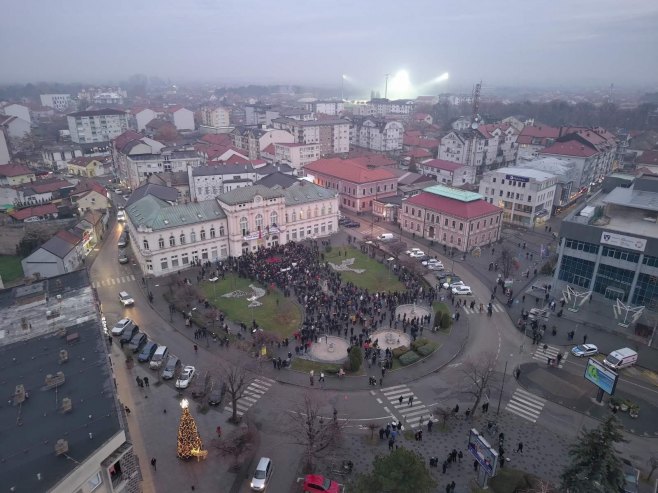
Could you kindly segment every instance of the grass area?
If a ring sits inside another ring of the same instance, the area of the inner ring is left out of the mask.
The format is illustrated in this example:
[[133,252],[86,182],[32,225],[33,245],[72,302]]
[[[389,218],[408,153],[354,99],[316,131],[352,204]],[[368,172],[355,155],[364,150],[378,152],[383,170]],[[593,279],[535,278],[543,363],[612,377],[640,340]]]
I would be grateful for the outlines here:
[[221,296],[239,289],[247,292],[251,292],[250,284],[258,285],[248,279],[240,278],[233,274],[228,274],[225,278],[214,283],[202,282],[199,287],[209,302],[224,312],[229,320],[236,322],[243,322],[249,325],[253,317],[264,330],[278,335],[283,338],[289,337],[301,326],[302,318],[301,308],[288,297],[283,296],[278,290],[273,290],[258,300],[262,305],[251,309],[246,297],[234,298],[227,298]]
[[342,279],[346,282],[352,282],[355,286],[372,291],[406,291],[405,287],[389,269],[383,264],[363,253],[359,249],[352,247],[334,247],[331,252],[325,254],[325,260],[339,265],[344,259],[355,258],[355,261],[351,266],[356,269],[365,269],[365,272],[358,274],[354,272],[346,271],[340,272]]
[[22,278],[24,276],[20,257],[16,256],[0,256],[0,275],[4,283],[12,282]]

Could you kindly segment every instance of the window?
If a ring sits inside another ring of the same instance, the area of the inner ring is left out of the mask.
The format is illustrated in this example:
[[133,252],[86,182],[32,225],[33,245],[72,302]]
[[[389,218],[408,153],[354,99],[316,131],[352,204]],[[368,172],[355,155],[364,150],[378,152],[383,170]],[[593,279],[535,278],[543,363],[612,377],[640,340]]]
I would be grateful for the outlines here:
[[318,217],[319,215],[319,209],[317,205],[316,205],[314,209],[314,217]]
[[181,246],[182,245],[184,245],[186,241],[185,234],[183,233],[181,233],[179,237]]
[[528,197],[528,202],[531,202],[532,201],[532,197],[530,194]]
[[239,222],[240,231],[244,237],[247,234],[248,230],[248,222],[246,217],[242,217]]
[[297,214],[295,210],[293,210],[292,213],[292,222],[295,222],[297,219]]
[[189,264],[189,258],[188,253],[183,253],[181,256],[183,266]]
[[272,211],[270,214],[270,225],[273,226],[277,226],[278,222],[278,214],[276,211]]
[[208,250],[207,248],[203,248],[202,251],[202,259],[207,260],[209,258],[208,254]]
[[102,484],[102,479],[99,471],[96,474],[87,480],[87,487],[89,492],[93,492],[96,488]]
[[149,243],[147,239],[145,238],[143,241],[143,246],[144,250],[149,250]]
[[[200,239],[202,240],[206,240],[206,233],[205,229],[201,229],[200,234]],[[195,232],[192,232],[191,235],[191,242],[196,241],[195,235],[196,236]]]
[[[216,231],[214,227],[214,226],[210,228],[210,238],[215,238],[216,236]],[[202,239],[206,238],[205,237],[205,234],[203,234],[204,232],[202,231]]]
[[[194,243],[196,240],[196,231],[191,231],[190,234],[190,243]],[[200,239],[205,240],[206,238],[206,232],[204,231],[202,231],[202,238]]]
[[167,270],[168,268],[168,260],[166,259],[161,259],[161,270]]
[[263,225],[263,217],[261,214],[257,214],[255,219],[255,223],[258,230],[261,230]]
[[175,247],[175,239],[173,235],[172,234],[169,238],[169,245],[173,247],[174,245]]
[[158,241],[159,248],[161,249],[165,248],[165,243],[163,238],[161,236]]
[[225,234],[225,230],[224,226],[220,226],[219,232],[220,236],[224,236]]
[[179,266],[179,262],[178,255],[175,255],[171,256],[171,264],[172,268],[175,268]]

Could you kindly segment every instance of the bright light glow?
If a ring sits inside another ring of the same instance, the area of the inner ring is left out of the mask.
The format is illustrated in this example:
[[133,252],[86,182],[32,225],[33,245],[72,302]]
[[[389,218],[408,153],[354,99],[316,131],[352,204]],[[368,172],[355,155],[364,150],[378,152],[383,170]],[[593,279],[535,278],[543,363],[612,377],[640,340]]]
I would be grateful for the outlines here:
[[188,400],[186,399],[182,399],[180,403],[180,406],[184,409],[188,408],[189,404]]
[[434,83],[438,83],[446,81],[449,79],[449,74],[450,73],[446,72],[441,75],[433,80]]
[[449,79],[449,74],[450,73],[446,72],[435,78],[423,83],[419,87],[420,92],[430,90],[437,84],[443,83]]
[[342,74],[342,79],[347,80],[348,78],[349,77],[345,74]]
[[394,99],[414,97],[414,89],[410,79],[409,73],[405,70],[399,70],[388,82],[388,99]]

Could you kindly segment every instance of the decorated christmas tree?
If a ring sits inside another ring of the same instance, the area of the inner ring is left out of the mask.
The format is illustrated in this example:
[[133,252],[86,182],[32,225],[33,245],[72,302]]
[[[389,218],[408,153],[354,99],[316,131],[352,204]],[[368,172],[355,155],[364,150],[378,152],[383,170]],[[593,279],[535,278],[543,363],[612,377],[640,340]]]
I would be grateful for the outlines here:
[[184,399],[180,402],[183,409],[180,419],[178,433],[177,456],[182,459],[188,459],[192,457],[199,457],[202,453],[202,441],[199,435],[195,421],[188,409],[188,401]]

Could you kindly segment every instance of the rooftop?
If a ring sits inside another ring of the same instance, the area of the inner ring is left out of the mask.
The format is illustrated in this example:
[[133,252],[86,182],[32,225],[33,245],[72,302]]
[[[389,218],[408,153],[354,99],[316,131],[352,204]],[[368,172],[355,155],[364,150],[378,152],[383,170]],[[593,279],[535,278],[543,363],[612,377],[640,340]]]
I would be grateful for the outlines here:
[[550,155],[561,155],[585,158],[590,157],[598,153],[596,150],[588,146],[582,144],[576,140],[569,140],[571,141],[557,142],[542,150],[539,154]]
[[199,176],[211,176],[231,174],[254,173],[255,171],[253,167],[249,162],[245,164],[229,164],[213,166],[200,166],[192,169],[192,176],[196,177]]
[[448,215],[465,219],[473,219],[498,213],[502,215],[502,209],[490,204],[481,198],[476,200],[466,201],[436,194],[427,191],[442,186],[438,185],[434,187],[430,187],[424,192],[407,199],[405,203],[431,209]]
[[262,185],[267,187],[272,188],[277,186],[285,189],[298,182],[298,179],[295,177],[278,171],[271,173],[257,181],[254,185]]
[[[105,342],[102,336],[101,323],[87,273],[83,270],[0,291],[0,360],[2,364],[2,386],[6,399],[0,409],[0,420],[3,424],[0,445],[3,484],[7,490],[26,491],[48,491],[108,441],[122,431]],[[68,441],[70,459],[56,455],[54,447],[59,438]],[[61,370],[64,374],[64,381],[60,386],[45,385],[46,374],[56,375]],[[18,405],[14,397],[17,385],[23,385],[30,397]],[[72,400],[72,412],[61,411],[64,397]],[[60,363],[60,350],[67,350],[68,361]],[[67,343],[65,335],[78,334],[75,343]]]
[[21,221],[31,217],[42,216],[49,214],[56,214],[58,211],[57,207],[51,203],[49,204],[39,205],[34,207],[30,207],[18,210],[11,213],[9,215],[16,220]]
[[350,121],[345,119],[339,118],[331,118],[316,120],[298,120],[291,118],[282,117],[271,120],[274,122],[286,124],[291,124],[295,126],[312,126],[331,125],[342,124],[349,125]]
[[328,199],[332,198],[336,196],[336,192],[332,190],[324,188],[309,182],[301,180],[284,189],[285,205],[294,205]]
[[395,175],[388,170],[379,168],[371,169],[352,159],[328,158],[312,162],[308,164],[304,168],[307,174],[315,172],[331,176],[336,178],[354,183],[366,183],[395,178]]
[[133,191],[125,206],[129,206],[142,198],[146,196],[152,196],[164,201],[174,203],[177,201],[179,192],[175,188],[148,182],[146,182]]
[[540,181],[549,180],[556,177],[553,174],[539,170],[531,168],[517,167],[501,167],[503,168],[498,168],[492,171],[494,173],[518,176],[526,178],[534,179]]
[[78,118],[79,117],[92,117],[96,116],[119,115],[126,115],[125,111],[115,109],[105,108],[103,109],[93,110],[76,112],[68,114],[67,116]]
[[234,205],[248,203],[252,202],[256,196],[260,196],[264,200],[279,198],[284,197],[284,193],[282,190],[269,188],[263,185],[254,185],[252,186],[242,187],[222,194],[217,197],[217,200],[222,203],[229,205]]
[[26,166],[17,164],[2,164],[0,167],[0,176],[10,177],[23,176],[35,173],[32,170]]
[[446,171],[453,172],[463,167],[464,165],[457,163],[439,159],[433,159],[422,162],[418,166],[425,166]]
[[127,215],[137,230],[149,229],[154,231],[163,230],[204,222],[215,219],[222,219],[226,217],[225,213],[215,200],[210,200],[173,205],[151,195],[147,195],[125,207]]
[[477,193],[442,185],[434,185],[423,190],[428,193],[439,196],[462,202],[471,202],[484,199],[481,195]]

